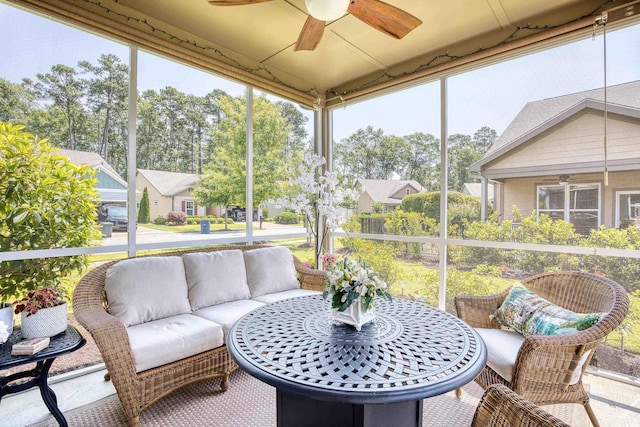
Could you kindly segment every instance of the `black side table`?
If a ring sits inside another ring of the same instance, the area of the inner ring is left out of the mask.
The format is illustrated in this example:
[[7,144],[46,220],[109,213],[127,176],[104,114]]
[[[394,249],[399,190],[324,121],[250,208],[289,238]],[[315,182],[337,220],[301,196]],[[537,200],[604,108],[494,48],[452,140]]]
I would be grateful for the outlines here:
[[[75,327],[69,325],[66,331],[50,338],[50,343],[47,348],[33,355],[27,356],[11,356],[12,345],[22,339],[20,329],[16,329],[5,343],[0,345],[0,370],[3,370],[32,363],[37,363],[34,368],[9,375],[0,378],[0,401],[4,395],[16,393],[38,385],[42,397],[45,404],[60,426],[67,427],[67,422],[57,405],[57,398],[54,392],[48,385],[48,372],[55,359],[60,356],[78,350],[85,344],[85,340]],[[23,378],[32,378],[24,383],[16,384],[10,383]]]

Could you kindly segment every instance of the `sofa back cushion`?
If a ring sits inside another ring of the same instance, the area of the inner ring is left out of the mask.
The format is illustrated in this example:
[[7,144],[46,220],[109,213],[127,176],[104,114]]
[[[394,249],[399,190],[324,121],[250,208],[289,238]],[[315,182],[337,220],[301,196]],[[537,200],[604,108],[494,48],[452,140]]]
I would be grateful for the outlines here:
[[250,250],[244,252],[247,280],[250,290],[252,298],[267,294],[299,288],[300,284],[298,280],[292,254],[287,248],[281,247],[269,247]]
[[188,292],[183,262],[180,257],[157,257],[137,258],[120,261],[107,270],[105,281],[105,290],[109,307],[109,313],[120,319],[127,327],[180,314],[190,313],[191,309],[188,298]]
[[186,274],[189,300],[193,311],[206,307],[242,299],[247,299],[251,297],[247,279],[243,254],[241,250],[226,250],[207,253],[195,253],[182,255]]

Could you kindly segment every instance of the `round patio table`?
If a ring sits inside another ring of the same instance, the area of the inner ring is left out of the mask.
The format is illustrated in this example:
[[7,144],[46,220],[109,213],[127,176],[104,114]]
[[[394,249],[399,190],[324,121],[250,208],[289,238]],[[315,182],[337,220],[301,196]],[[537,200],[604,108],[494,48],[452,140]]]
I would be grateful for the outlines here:
[[318,295],[283,300],[260,307],[241,318],[231,329],[227,338],[228,351],[241,368],[253,376],[276,388],[278,426],[390,426],[422,426],[422,399],[442,394],[467,384],[479,374],[486,362],[486,348],[481,338],[471,327],[451,314],[418,302],[395,298],[390,301],[378,299],[376,307],[376,319],[358,331],[351,326],[332,322],[330,303]]

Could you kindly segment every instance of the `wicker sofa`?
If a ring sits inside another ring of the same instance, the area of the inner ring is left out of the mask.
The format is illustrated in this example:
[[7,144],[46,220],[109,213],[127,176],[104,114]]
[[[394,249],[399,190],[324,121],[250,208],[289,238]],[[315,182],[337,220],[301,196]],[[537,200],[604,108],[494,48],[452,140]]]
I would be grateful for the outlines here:
[[526,288],[554,304],[577,313],[602,313],[597,323],[589,328],[570,335],[536,335],[524,337],[515,332],[501,330],[501,325],[491,319],[491,315],[500,307],[509,293],[510,288],[496,295],[484,296],[459,295],[454,298],[458,316],[478,331],[487,345],[488,358],[487,364],[475,381],[485,389],[493,384],[502,384],[537,405],[568,403],[578,403],[583,405],[593,425],[599,425],[589,403],[589,397],[583,386],[582,376],[600,342],[623,321],[628,311],[629,299],[623,287],[610,279],[590,273],[571,271],[560,271],[539,274],[521,281]]
[[[202,379],[221,377],[221,390],[229,388],[228,376],[237,367],[228,354],[225,345],[226,333],[235,320],[257,306],[280,299],[323,290],[325,285],[323,273],[307,268],[286,249],[259,245],[248,245],[185,250],[110,262],[100,265],[81,278],[72,297],[74,313],[79,323],[88,330],[98,346],[130,425],[140,425],[139,414],[162,397],[183,386]],[[272,284],[262,282],[270,277],[278,281],[285,271],[289,278],[292,273],[296,284],[289,282],[287,290],[272,292]],[[289,253],[288,262],[276,269],[264,266],[271,253],[277,253],[281,261],[283,254],[282,249]],[[214,283],[217,295],[206,295],[212,288],[212,276],[227,279],[235,285]],[[249,288],[238,291],[238,284],[245,276]],[[246,260],[246,268],[237,269],[239,260]],[[175,314],[176,306],[183,311]],[[205,267],[217,263],[214,268]]]

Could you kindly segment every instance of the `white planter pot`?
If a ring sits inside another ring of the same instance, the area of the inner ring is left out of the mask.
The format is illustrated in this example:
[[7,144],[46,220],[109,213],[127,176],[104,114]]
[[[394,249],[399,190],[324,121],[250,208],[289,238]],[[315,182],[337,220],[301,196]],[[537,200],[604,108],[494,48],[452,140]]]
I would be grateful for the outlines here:
[[22,338],[50,337],[59,334],[67,329],[67,313],[68,303],[66,302],[57,306],[38,310],[34,315],[27,316],[25,312],[21,312],[22,332]]
[[360,331],[363,325],[374,320],[375,318],[375,307],[367,311],[364,310],[362,300],[360,299],[351,304],[345,311],[341,312],[336,309],[332,309],[332,317],[334,321],[348,324],[354,326],[356,330]]

